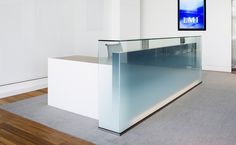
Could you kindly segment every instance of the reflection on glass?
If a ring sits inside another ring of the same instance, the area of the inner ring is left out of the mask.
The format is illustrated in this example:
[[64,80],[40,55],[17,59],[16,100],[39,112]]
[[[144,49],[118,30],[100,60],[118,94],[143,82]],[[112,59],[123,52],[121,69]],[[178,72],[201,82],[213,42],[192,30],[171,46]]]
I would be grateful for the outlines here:
[[[126,41],[100,41],[99,56],[100,65],[99,66],[99,127],[107,129],[118,133],[122,132],[142,119],[194,86],[201,82],[201,54],[200,37],[184,37],[180,38],[152,39]],[[116,48],[111,48],[113,44]]]

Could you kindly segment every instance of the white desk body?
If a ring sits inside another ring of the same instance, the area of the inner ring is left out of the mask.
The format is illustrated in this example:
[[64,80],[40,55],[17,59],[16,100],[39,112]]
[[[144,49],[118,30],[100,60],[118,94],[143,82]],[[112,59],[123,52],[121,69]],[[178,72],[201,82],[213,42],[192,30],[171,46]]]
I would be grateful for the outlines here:
[[[98,67],[98,61],[96,58],[79,56],[70,56],[72,57],[58,58],[49,58],[48,61],[48,105],[64,110],[68,111],[88,117],[98,120],[99,117],[98,112]],[[111,88],[112,79],[111,73],[112,69],[111,65],[104,65],[108,71],[108,77],[102,79],[108,79],[101,82]]]

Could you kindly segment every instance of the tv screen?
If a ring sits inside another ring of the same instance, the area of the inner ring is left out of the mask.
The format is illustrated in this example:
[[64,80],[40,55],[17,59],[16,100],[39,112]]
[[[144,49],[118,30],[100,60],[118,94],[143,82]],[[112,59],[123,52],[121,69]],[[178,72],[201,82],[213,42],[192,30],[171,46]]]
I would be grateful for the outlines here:
[[178,29],[181,30],[206,30],[206,11],[206,4],[205,0],[178,0]]

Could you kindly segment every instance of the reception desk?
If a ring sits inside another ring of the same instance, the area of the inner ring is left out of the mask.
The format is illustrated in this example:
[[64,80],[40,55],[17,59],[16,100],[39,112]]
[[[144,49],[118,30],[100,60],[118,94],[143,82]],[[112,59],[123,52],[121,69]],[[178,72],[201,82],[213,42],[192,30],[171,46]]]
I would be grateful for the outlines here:
[[200,37],[183,37],[181,38],[142,39],[130,40],[103,40],[99,41],[99,53],[98,57],[73,56],[60,58],[49,58],[49,95],[48,99],[49,105],[99,120],[99,128],[121,134],[129,128],[143,119],[171,102],[194,87],[201,83],[201,41]]
[[98,58],[94,57],[80,56],[67,56],[69,57],[53,58],[49,58],[48,61],[48,103],[49,105],[78,114],[89,117],[94,119],[98,119],[98,62]]

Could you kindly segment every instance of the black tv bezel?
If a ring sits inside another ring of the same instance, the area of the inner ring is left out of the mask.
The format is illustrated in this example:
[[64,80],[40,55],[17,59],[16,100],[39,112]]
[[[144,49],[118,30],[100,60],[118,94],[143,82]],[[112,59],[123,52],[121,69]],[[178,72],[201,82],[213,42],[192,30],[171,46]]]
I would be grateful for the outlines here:
[[206,0],[204,0],[204,28],[195,28],[197,29],[193,28],[180,28],[180,0],[178,0],[178,31],[206,31],[206,25],[207,27],[206,22]]

